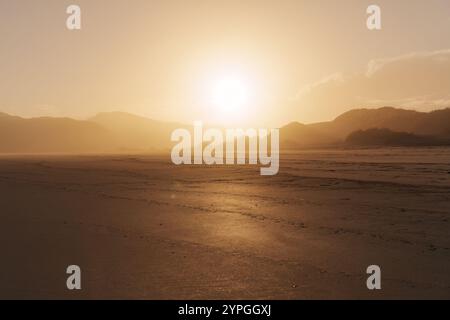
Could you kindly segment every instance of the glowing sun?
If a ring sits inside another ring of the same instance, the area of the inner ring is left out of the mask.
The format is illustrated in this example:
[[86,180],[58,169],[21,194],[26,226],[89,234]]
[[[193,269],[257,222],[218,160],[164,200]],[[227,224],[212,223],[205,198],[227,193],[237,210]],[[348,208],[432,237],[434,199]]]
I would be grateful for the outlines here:
[[245,81],[241,78],[236,76],[226,76],[220,78],[213,83],[212,92],[211,97],[213,106],[223,115],[226,116],[235,115],[243,112],[248,103],[249,95],[249,90],[248,86]]

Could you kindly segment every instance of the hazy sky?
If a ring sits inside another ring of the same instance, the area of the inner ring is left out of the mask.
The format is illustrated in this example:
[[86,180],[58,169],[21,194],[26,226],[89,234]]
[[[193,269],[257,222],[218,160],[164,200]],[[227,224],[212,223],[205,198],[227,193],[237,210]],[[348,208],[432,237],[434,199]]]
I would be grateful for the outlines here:
[[[215,85],[229,75],[244,81],[247,98],[245,106],[235,112],[246,114],[240,120],[250,123],[278,126],[290,121],[310,122],[330,120],[346,110],[357,107],[393,105],[425,110],[450,106],[450,44],[450,0],[238,0],[38,0],[0,0],[0,111],[27,117],[47,115],[86,118],[103,111],[125,111],[163,120],[190,122],[194,120],[217,122],[222,120],[209,100]],[[66,30],[66,8],[71,4],[80,5],[82,12],[82,28],[79,32]],[[382,10],[382,31],[369,31],[366,26],[366,10],[369,4],[378,4]]]

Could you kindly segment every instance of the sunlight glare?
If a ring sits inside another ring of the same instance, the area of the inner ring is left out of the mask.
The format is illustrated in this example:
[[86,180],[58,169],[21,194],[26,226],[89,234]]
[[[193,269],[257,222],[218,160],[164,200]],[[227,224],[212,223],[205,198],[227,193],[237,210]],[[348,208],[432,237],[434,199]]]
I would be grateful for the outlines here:
[[213,84],[212,93],[212,103],[215,108],[217,108],[220,113],[225,116],[237,115],[240,114],[247,105],[248,101],[248,87],[246,83],[241,78],[234,76],[227,76],[221,78]]

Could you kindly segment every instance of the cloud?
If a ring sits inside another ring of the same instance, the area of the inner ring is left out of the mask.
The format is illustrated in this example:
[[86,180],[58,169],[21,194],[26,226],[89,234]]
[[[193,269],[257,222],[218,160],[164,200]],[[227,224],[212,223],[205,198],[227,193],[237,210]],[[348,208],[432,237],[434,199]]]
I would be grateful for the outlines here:
[[393,58],[373,60],[369,62],[366,70],[358,74],[349,75],[335,74],[305,87],[300,89],[296,97],[295,107],[296,117],[308,122],[322,120],[326,117],[335,117],[344,112],[354,108],[392,106],[427,111],[440,108],[450,107],[450,49],[440,51],[413,53]]

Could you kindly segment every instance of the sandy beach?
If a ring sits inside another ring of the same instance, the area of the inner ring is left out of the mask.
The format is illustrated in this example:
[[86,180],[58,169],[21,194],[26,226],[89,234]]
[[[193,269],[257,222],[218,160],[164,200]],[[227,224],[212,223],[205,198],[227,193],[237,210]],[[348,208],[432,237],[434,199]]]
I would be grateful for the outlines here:
[[[37,299],[105,298],[111,299],[311,299],[450,298],[450,148],[392,148],[386,149],[322,150],[283,154],[279,174],[272,177],[260,177],[259,166],[174,166],[167,157],[143,155],[0,156],[0,298]],[[366,287],[366,268],[374,263],[382,269],[382,291],[369,291]],[[82,271],[82,291],[69,291],[66,287],[66,266],[79,265]]]

